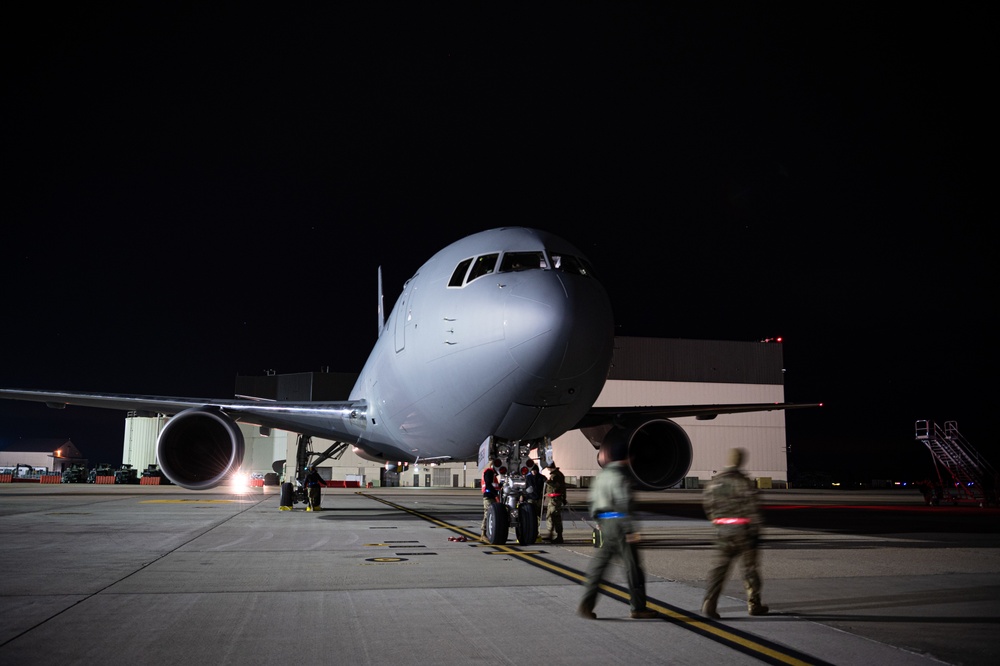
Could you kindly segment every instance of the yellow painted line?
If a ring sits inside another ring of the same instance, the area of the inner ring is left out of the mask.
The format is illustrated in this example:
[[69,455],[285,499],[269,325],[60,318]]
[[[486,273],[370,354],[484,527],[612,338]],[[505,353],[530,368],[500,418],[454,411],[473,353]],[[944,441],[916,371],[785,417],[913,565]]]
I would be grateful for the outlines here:
[[[681,613],[654,602],[648,602],[647,607],[678,623],[689,626],[702,633],[714,636],[727,643],[737,645],[745,650],[782,663],[794,666],[809,666],[816,663],[823,663],[822,660],[807,661],[786,653],[776,648],[764,645],[744,636],[731,632],[724,626],[706,621],[699,616]],[[507,545],[497,545],[479,542],[479,537],[466,530],[422,513],[393,503],[381,498],[359,492],[358,494],[377,501],[434,524],[466,536],[471,536],[483,547],[491,547],[496,550],[487,554],[494,555],[501,554],[514,556],[532,564],[583,584],[587,575],[538,557],[539,551],[523,551]],[[602,583],[598,586],[600,590],[627,603],[631,600],[628,593]]]
[[148,503],[169,504],[178,503],[176,504],[187,503],[240,503],[240,500],[234,500],[228,499],[224,500],[214,499],[156,499],[152,500],[143,500],[139,503]]

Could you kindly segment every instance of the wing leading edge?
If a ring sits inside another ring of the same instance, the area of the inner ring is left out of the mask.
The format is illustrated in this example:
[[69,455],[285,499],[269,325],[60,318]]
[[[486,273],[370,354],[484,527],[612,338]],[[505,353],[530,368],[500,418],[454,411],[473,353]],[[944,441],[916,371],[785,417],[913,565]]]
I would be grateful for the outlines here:
[[616,421],[626,418],[646,417],[650,419],[668,419],[694,416],[699,420],[710,420],[721,414],[729,414],[822,407],[822,403],[744,403],[740,404],[678,405],[660,406],[596,407],[592,407],[574,429],[580,429],[606,425],[614,425]]
[[363,437],[367,404],[363,401],[325,402],[280,402],[245,399],[209,399],[64,391],[60,392],[33,390],[0,389],[0,398],[38,402],[42,402],[52,408],[61,409],[68,405],[130,411],[148,415],[161,414],[171,416],[193,409],[216,410],[225,414],[234,421],[284,430],[327,439],[355,444]]

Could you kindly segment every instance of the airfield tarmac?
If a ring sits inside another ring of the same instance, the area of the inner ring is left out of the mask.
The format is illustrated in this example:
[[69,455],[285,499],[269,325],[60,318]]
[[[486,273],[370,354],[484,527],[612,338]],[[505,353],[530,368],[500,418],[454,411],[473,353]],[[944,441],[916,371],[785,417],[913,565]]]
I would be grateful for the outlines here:
[[643,562],[651,608],[661,613],[657,620],[629,620],[624,571],[614,565],[592,621],[575,615],[583,575],[593,554],[583,490],[571,490],[564,545],[516,546],[492,546],[476,541],[483,511],[475,490],[414,488],[325,489],[322,512],[279,511],[277,488],[191,492],[176,487],[0,484],[0,664],[268,663],[421,664],[755,663],[806,664],[995,664],[1000,647],[1000,509],[924,506],[918,493],[905,491],[766,491],[762,494],[767,520],[761,557],[768,617],[748,617],[738,571],[733,571],[719,605],[721,621],[709,621],[698,614],[712,553],[712,528],[700,512],[698,491],[638,493]]

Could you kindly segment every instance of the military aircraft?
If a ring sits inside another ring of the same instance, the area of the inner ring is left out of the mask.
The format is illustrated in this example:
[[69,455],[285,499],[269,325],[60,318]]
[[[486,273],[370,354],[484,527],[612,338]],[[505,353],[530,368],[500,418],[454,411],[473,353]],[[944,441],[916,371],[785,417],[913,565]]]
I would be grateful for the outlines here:
[[219,399],[0,389],[0,398],[40,401],[58,409],[73,404],[172,416],[157,440],[157,458],[162,472],[177,486],[199,490],[216,487],[240,467],[245,446],[238,422],[292,432],[333,441],[336,447],[350,446],[363,458],[389,463],[463,461],[499,457],[507,469],[502,506],[490,520],[489,541],[502,544],[512,523],[522,544],[535,542],[533,506],[522,502],[524,487],[519,471],[532,450],[551,456],[551,441],[571,429],[581,429],[597,450],[602,467],[610,447],[628,447],[635,484],[648,489],[667,489],[685,477],[693,459],[690,439],[671,418],[689,416],[707,419],[723,414],[814,406],[777,403],[594,408],[612,363],[614,331],[611,303],[585,256],[569,242],[541,230],[513,227],[483,231],[458,240],[436,253],[404,284],[397,303],[386,319],[383,306],[381,272],[378,279],[378,338],[346,402],[287,402],[249,398]]

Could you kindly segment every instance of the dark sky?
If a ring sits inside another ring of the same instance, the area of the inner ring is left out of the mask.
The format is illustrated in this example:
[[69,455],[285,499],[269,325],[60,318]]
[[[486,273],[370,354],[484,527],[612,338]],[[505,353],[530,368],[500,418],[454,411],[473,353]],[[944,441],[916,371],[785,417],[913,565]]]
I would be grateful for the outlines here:
[[[898,468],[921,473],[930,456],[912,437],[915,419],[957,420],[963,433],[997,465],[1000,452],[992,426],[997,360],[991,325],[996,313],[995,205],[986,190],[996,132],[986,122],[995,50],[985,16],[971,7],[902,10],[738,3],[680,8],[628,3],[574,3],[551,8],[350,9],[338,6],[307,14],[291,9],[73,8],[4,20],[2,105],[5,124],[0,273],[3,300],[1,386],[217,397],[231,396],[237,373],[359,370],[376,334],[376,270],[383,266],[387,301],[432,252],[468,233],[503,225],[537,226],[563,236],[586,252],[610,291],[621,335],[740,340],[783,335],[788,401],[825,401],[823,410],[787,415],[794,463],[811,469],[893,476]],[[70,436],[84,452],[121,450],[121,413],[1,403],[0,438]]]

